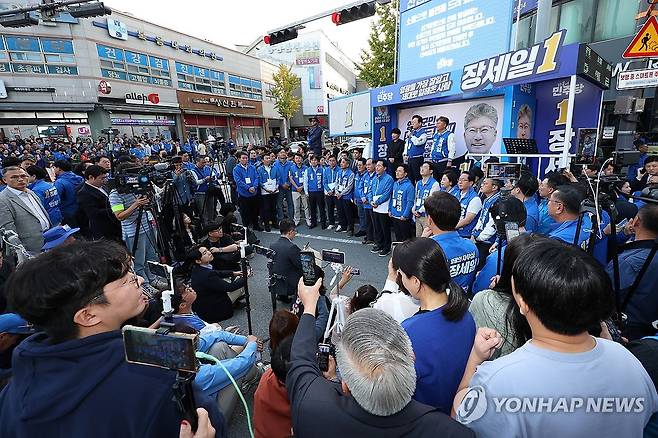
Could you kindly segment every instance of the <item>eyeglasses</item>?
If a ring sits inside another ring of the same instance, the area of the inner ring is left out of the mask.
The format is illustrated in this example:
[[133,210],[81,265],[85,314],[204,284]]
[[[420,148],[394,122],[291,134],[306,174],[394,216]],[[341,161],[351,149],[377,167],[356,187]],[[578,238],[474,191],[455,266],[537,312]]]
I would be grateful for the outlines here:
[[484,126],[480,128],[468,128],[465,130],[468,134],[473,135],[477,133],[481,134],[482,135],[486,135],[496,130],[496,128],[492,126]]
[[552,199],[548,199],[548,201],[546,202],[550,203],[563,204],[563,202],[554,200]]

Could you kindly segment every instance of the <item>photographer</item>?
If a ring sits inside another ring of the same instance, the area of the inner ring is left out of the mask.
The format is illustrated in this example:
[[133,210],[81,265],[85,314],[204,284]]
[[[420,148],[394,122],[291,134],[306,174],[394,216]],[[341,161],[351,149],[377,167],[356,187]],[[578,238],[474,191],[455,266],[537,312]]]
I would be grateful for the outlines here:
[[[135,272],[144,279],[146,285],[150,285],[161,290],[167,286],[163,279],[159,279],[151,273],[146,262],[150,261],[157,262],[158,258],[156,250],[156,237],[151,222],[154,218],[148,208],[152,200],[146,195],[136,195],[132,193],[119,193],[116,188],[111,190],[109,197],[110,207],[116,218],[121,224],[123,240],[134,259]],[[130,163],[122,163],[117,170],[118,174],[138,170],[140,166]],[[137,244],[135,248],[135,240],[137,240]],[[138,218],[140,223],[138,228]]]
[[411,343],[405,332],[395,320],[384,312],[373,309],[361,309],[348,317],[339,343],[336,347],[336,361],[342,377],[342,392],[337,390],[335,384],[323,378],[316,360],[317,347],[314,328],[315,323],[314,310],[320,297],[319,293],[320,281],[313,286],[305,286],[301,279],[297,289],[305,309],[293,340],[290,369],[287,374],[286,385],[291,406],[293,431],[297,437],[366,437],[375,436],[384,438],[405,436],[424,437],[435,437],[440,429],[443,436],[473,436],[472,432],[452,421],[447,415],[411,399],[417,385]]
[[191,205],[194,198],[191,190],[190,183],[192,179],[195,179],[188,170],[184,168],[184,164],[180,156],[175,156],[171,161],[174,166],[174,169],[172,173],[172,184],[175,191],[174,193],[173,202],[176,205],[185,213],[190,217],[193,217]]
[[222,273],[226,276],[232,276],[233,272],[241,271],[240,260],[241,260],[240,249],[231,236],[224,233],[222,227],[222,221],[216,220],[207,224],[204,228],[204,233],[208,236],[199,243],[208,248],[213,255],[212,265],[213,269]]
[[[652,382],[640,363],[621,344],[591,336],[587,330],[610,316],[614,306],[611,284],[602,267],[590,256],[578,248],[548,239],[527,246],[518,257],[512,269],[512,294],[530,327],[532,339],[504,358],[488,361],[503,342],[500,334],[491,328],[479,328],[458,395],[455,399],[456,419],[471,428],[479,437],[499,437],[504,430],[504,436],[546,436],[583,437],[588,436],[639,437],[654,411],[658,410],[658,396]],[[530,402],[527,409],[512,409],[516,404],[499,401],[511,396],[524,406]],[[490,408],[483,410],[472,409],[474,405],[490,404]],[[627,402],[633,409],[623,407]]]
[[[624,302],[642,267],[645,263],[653,246],[658,238],[658,204],[647,204],[640,209],[637,215],[629,224],[629,229],[635,236],[634,241],[627,244],[620,248],[619,259],[620,281],[620,302]],[[628,317],[623,333],[626,338],[632,340],[655,334],[656,330],[651,323],[658,318],[658,256],[654,256],[640,281],[634,291],[625,309],[621,309]],[[613,265],[611,261],[606,270],[612,280],[613,277]]]
[[[146,305],[141,286],[143,280],[132,272],[129,253],[117,243],[104,242],[78,242],[49,251],[21,264],[10,279],[6,290],[9,303],[17,313],[43,331],[25,340],[14,351],[14,377],[0,396],[0,435],[4,437],[22,436],[75,437],[80,436],[142,438],[178,437],[183,418],[174,399],[172,386],[175,382],[175,372],[152,367],[127,363],[120,328],[130,319],[140,314]],[[196,391],[194,400],[208,411],[218,437],[224,436],[224,421],[214,402]]]
[[191,173],[196,186],[194,194],[194,200],[197,212],[199,217],[204,224],[214,219],[216,215],[216,199],[208,192],[213,180],[211,167],[207,165],[205,155],[197,155],[196,160],[196,164]]

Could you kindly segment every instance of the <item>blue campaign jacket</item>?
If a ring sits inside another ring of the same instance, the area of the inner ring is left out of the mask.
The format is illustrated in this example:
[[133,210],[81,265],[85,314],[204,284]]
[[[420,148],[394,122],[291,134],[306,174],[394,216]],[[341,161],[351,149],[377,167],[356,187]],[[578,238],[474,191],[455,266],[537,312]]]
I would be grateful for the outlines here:
[[362,198],[366,198],[365,199],[368,203],[363,204],[365,209],[373,209],[369,202],[369,198],[370,194],[372,190],[372,182],[374,181],[376,174],[375,172],[369,173],[366,171],[363,178],[363,194]]
[[417,212],[421,214],[422,218],[426,216],[426,212],[424,208],[424,203],[427,198],[430,194],[431,189],[437,182],[434,178],[430,176],[425,184],[423,184],[422,179],[416,182],[415,191],[415,208]]
[[335,166],[333,169],[327,166],[323,170],[323,187],[325,194],[332,191],[328,188],[330,183],[337,183],[339,167]]
[[409,158],[415,158],[424,156],[426,143],[427,143],[427,133],[426,129],[421,127],[421,128],[415,131],[411,131],[407,139],[407,154]]
[[[208,166],[204,166],[203,169],[199,169],[196,165],[192,169],[197,179],[200,180],[212,175],[212,169]],[[204,183],[196,187],[196,193],[205,193],[208,188],[208,182],[204,182]]]
[[[252,194],[248,189],[252,187],[257,189],[259,182],[257,173],[255,167],[249,164],[246,169],[240,164],[237,164],[233,170],[233,177],[237,187],[238,196],[247,198],[256,196],[257,190]],[[249,180],[247,183],[247,177]]]
[[[175,373],[168,370],[126,362],[121,331],[118,330],[53,344],[43,332],[32,335],[17,346],[13,353],[13,378],[0,394],[0,437],[42,437],[59,438],[93,436],[97,438],[135,438],[178,437],[182,417],[174,401],[172,387],[175,381]],[[208,399],[194,386],[194,395],[197,405],[208,410],[217,437],[223,437],[226,430],[223,417],[217,408],[217,401]]]
[[430,158],[432,162],[437,162],[448,158],[449,154],[448,143],[448,139],[452,132],[446,129],[443,133],[439,134],[437,131],[434,135]]
[[[283,165],[278,158],[272,166],[277,169],[278,175],[277,177],[280,190],[287,190],[282,186],[285,184],[291,185],[288,178],[290,173],[291,168],[294,164],[290,161],[286,161]],[[286,189],[290,191],[290,188]]]
[[411,210],[414,204],[414,196],[415,192],[414,187],[410,180],[406,177],[395,182],[392,189],[392,201],[389,205],[389,211],[394,218],[402,218],[411,219]]
[[[484,229],[487,224],[489,220],[489,212],[491,208],[499,199],[501,194],[499,192],[483,200],[483,206],[476,224],[472,232],[473,237],[477,238]],[[495,239],[495,233],[492,237],[487,240],[488,243],[493,243]]]
[[354,196],[354,172],[349,168],[345,169],[339,169],[337,177],[337,183],[340,189],[336,189],[342,193],[341,199],[352,200]]
[[312,166],[306,167],[306,188],[307,192],[323,192],[323,177],[324,169],[319,165],[314,169]]
[[[394,182],[393,178],[385,172],[384,174],[380,175],[376,174],[371,183],[371,188],[368,195],[368,200],[370,204],[376,203],[378,206],[390,200],[393,188]],[[376,202],[374,201],[375,197],[378,197]]]
[[536,200],[533,196],[532,198],[526,200],[524,203],[527,215],[525,227],[528,232],[533,232],[537,231],[539,224],[539,209]]
[[[574,244],[578,220],[572,220],[558,223],[554,229],[549,233],[548,237],[551,238],[562,241],[569,244]],[[580,247],[584,249],[586,245],[586,242],[590,236],[592,226],[589,217],[586,215],[583,220],[582,223],[577,244]]]
[[62,220],[62,215],[60,209],[60,198],[56,188],[54,185],[43,180],[37,180],[27,187],[34,192],[40,199],[49,216],[52,227],[60,224]]
[[455,231],[454,231],[431,237],[439,244],[445,255],[449,266],[451,278],[468,293],[475,278],[475,274],[479,259],[476,245],[468,239],[463,238]]
[[[462,196],[460,191],[457,195],[457,199],[460,201],[461,207],[461,211],[460,220],[464,218],[467,212],[468,204],[475,198],[479,196],[472,187],[466,195]],[[463,227],[458,230],[459,235],[463,237],[470,237],[473,229],[477,223],[479,217],[479,213],[469,224]]]
[[77,210],[77,198],[76,194],[79,187],[84,181],[84,179],[72,172],[65,172],[57,177],[54,184],[60,197],[60,210],[63,216],[71,216],[75,214]]
[[366,170],[361,174],[356,171],[354,182],[354,200],[357,205],[363,205],[364,191],[364,180],[367,174]]
[[536,232],[544,235],[548,235],[553,229],[556,225],[555,221],[548,213],[548,199],[542,199],[538,205],[538,215],[539,219],[538,226]]
[[279,169],[272,165],[270,168],[269,175],[265,166],[263,164],[257,168],[258,179],[258,183],[261,189],[268,179],[274,179],[279,180]]
[[[290,169],[290,177],[295,183],[299,187],[303,188],[304,180],[304,174],[306,170],[306,166],[302,165],[299,168],[296,164],[292,164],[294,165]],[[291,183],[292,190],[295,190],[295,188]]]

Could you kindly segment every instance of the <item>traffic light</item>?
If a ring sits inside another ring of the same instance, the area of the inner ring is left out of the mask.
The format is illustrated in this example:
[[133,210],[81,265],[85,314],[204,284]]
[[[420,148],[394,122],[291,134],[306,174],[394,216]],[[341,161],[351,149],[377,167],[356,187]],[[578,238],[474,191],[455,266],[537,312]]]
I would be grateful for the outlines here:
[[265,44],[269,45],[273,45],[277,44],[294,39],[298,37],[298,32],[297,28],[287,28],[269,34],[264,36],[263,40]]
[[102,2],[95,2],[91,3],[82,4],[75,6],[69,6],[68,11],[70,15],[76,18],[86,18],[107,15],[111,15],[112,12],[110,8],[105,6]]
[[377,1],[371,1],[332,13],[332,22],[337,26],[355,21],[375,15],[376,10],[375,6]]
[[15,14],[10,15],[0,16],[0,25],[4,27],[17,28],[23,27],[27,27],[39,24],[39,19],[27,12]]

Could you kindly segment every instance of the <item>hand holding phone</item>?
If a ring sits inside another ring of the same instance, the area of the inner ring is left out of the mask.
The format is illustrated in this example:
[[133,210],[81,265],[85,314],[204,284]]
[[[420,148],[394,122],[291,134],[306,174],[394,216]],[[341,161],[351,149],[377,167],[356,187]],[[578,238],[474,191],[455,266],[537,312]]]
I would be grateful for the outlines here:
[[316,282],[318,278],[316,274],[316,270],[315,257],[314,253],[310,251],[300,251],[300,258],[302,270],[303,281],[305,286],[313,286]]

